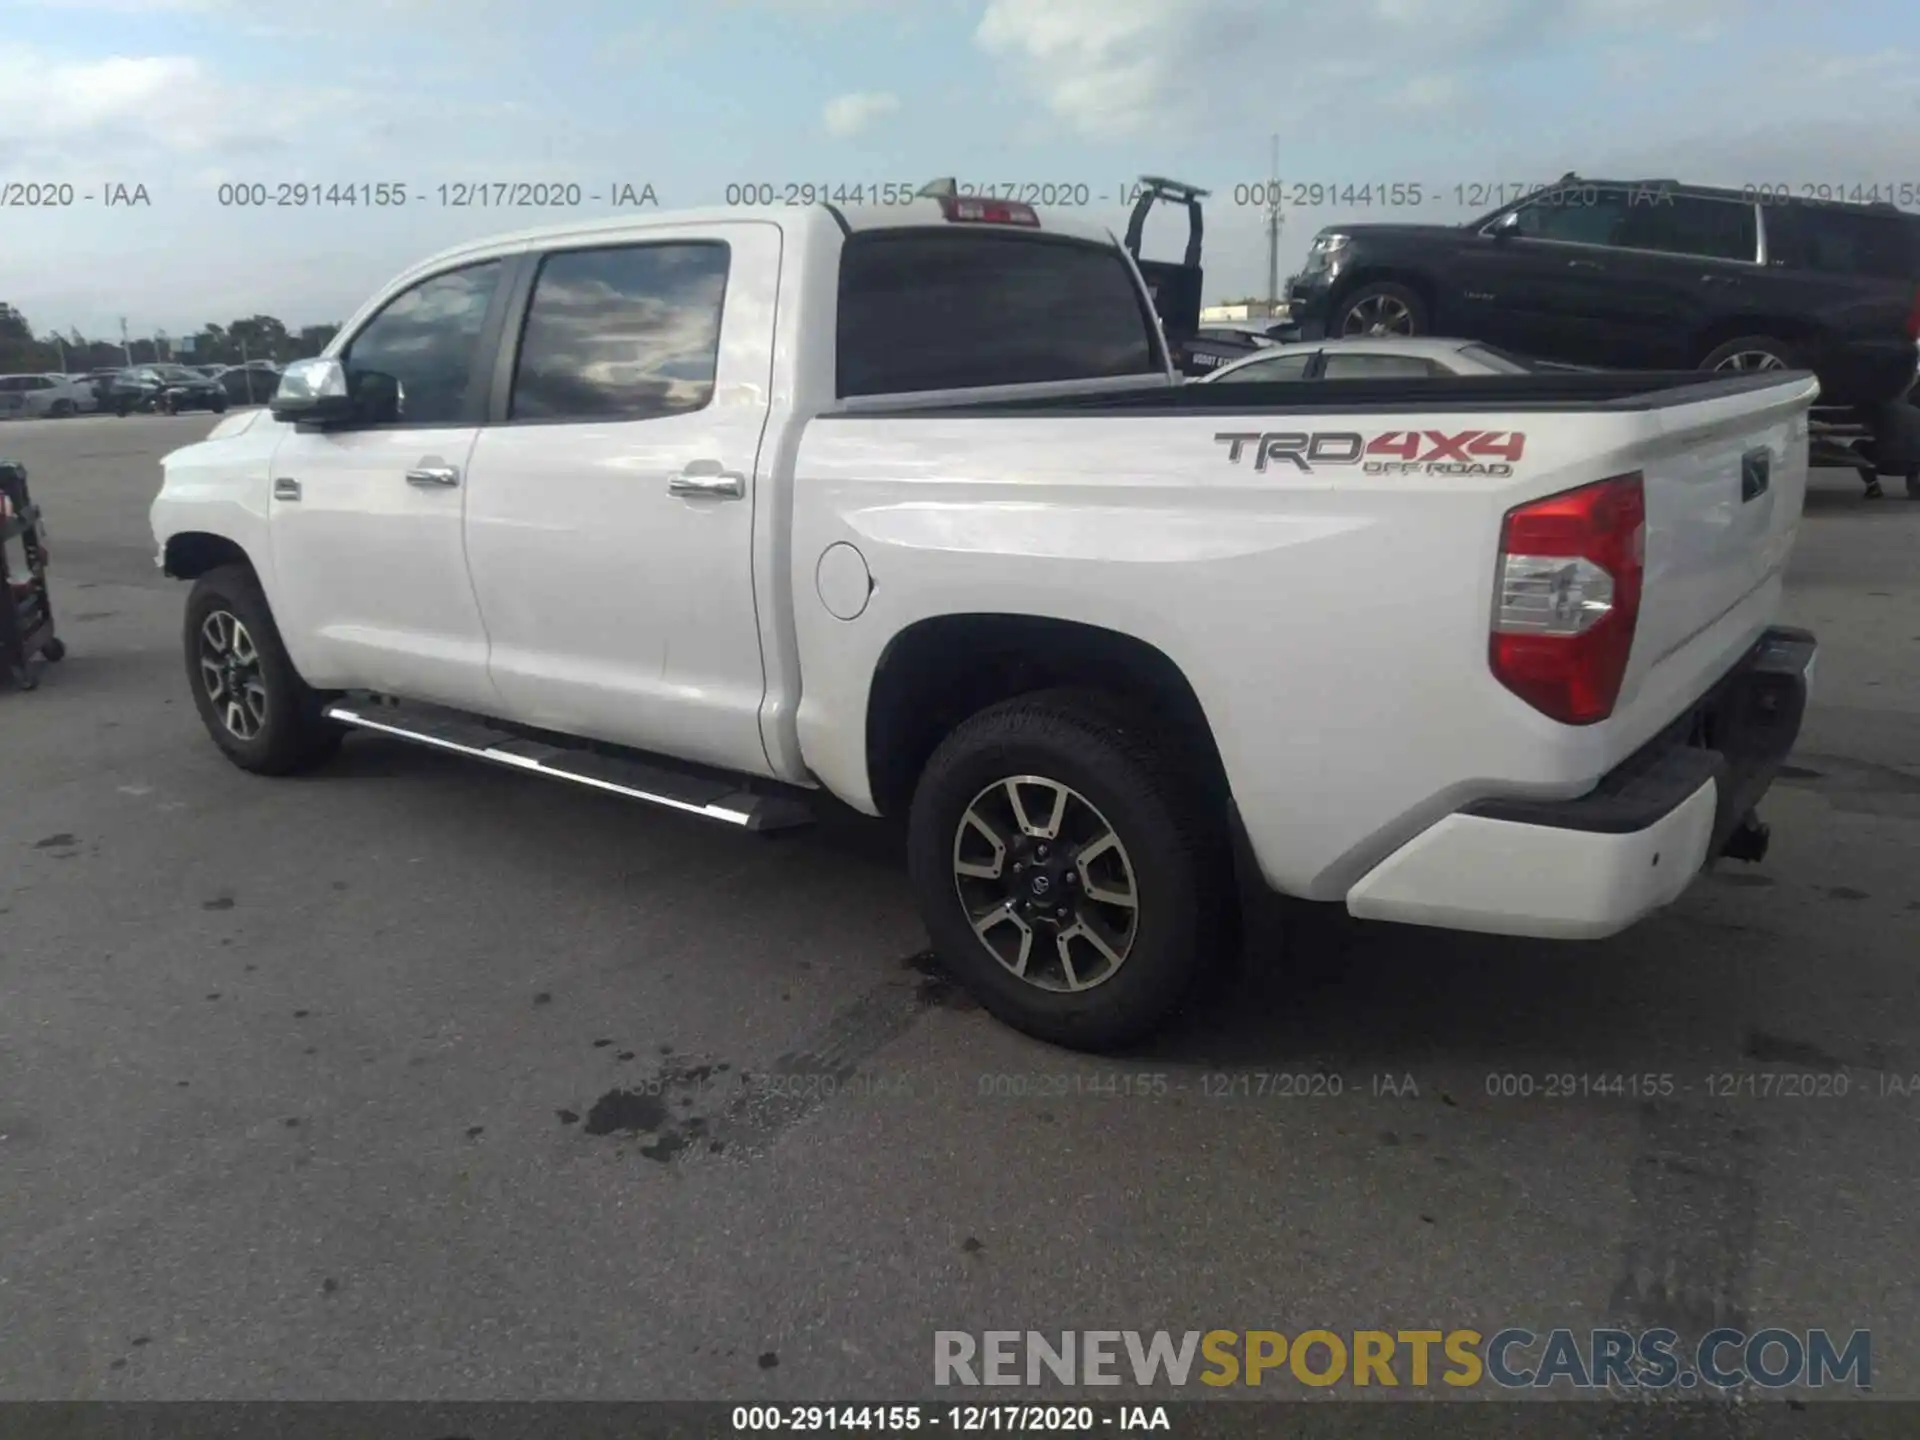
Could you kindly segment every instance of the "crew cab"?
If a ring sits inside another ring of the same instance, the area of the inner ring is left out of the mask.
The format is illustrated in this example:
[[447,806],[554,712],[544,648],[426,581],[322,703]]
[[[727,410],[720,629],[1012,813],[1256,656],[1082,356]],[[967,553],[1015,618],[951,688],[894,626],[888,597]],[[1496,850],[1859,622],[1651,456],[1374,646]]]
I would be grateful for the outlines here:
[[1673,899],[1722,854],[1757,859],[1766,835],[1753,810],[1797,734],[1815,642],[1774,624],[1804,496],[1811,375],[1543,373],[1481,377],[1188,385],[1175,372],[1155,303],[1198,288],[1146,267],[1110,232],[1007,202],[946,194],[867,213],[824,206],[664,213],[521,232],[444,251],[381,288],[316,359],[289,365],[272,403],[169,455],[150,519],[163,572],[191,582],[182,637],[188,685],[212,741],[242,769],[279,775],[320,764],[351,730],[385,735],[757,831],[804,824],[822,791],[865,814],[903,818],[913,887],[941,960],[1003,1020],[1057,1044],[1107,1050],[1158,1028],[1235,933],[1237,877],[1371,919],[1545,938],[1605,937]]

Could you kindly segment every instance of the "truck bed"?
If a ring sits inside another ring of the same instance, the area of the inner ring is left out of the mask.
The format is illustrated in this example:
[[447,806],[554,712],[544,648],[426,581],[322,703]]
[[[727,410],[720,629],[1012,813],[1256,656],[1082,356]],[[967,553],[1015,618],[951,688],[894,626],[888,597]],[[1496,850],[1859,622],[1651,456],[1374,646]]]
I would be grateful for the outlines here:
[[[837,543],[858,550],[872,576],[866,612],[853,625],[797,607],[802,669],[824,682],[800,707],[801,744],[839,794],[865,785],[862,700],[838,710],[822,697],[863,692],[890,637],[961,604],[1096,626],[1140,639],[1177,664],[1207,717],[1268,880],[1288,894],[1335,900],[1385,854],[1459,806],[1490,798],[1564,799],[1582,794],[1694,704],[1746,654],[1777,613],[1781,575],[1802,511],[1813,376],[1798,371],[1745,376],[1595,372],[1378,381],[1232,383],[993,398],[825,416],[809,425],[795,460],[794,593],[812,595],[820,556]],[[1629,473],[1645,485],[1644,577],[1632,650],[1614,710],[1600,722],[1570,727],[1531,708],[1496,679],[1488,663],[1503,517],[1516,506]]]

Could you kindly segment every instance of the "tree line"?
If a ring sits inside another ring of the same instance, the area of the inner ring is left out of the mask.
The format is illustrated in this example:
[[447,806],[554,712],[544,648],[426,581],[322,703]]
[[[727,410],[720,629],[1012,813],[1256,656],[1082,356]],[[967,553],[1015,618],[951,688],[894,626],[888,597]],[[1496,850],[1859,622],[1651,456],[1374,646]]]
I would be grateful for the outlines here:
[[234,364],[263,359],[283,363],[318,354],[337,332],[338,324],[310,325],[291,331],[279,318],[258,314],[223,326],[209,323],[187,336],[174,337],[162,332],[149,336],[129,337],[124,347],[118,339],[88,338],[76,330],[37,335],[24,315],[13,306],[0,302],[0,373],[73,372],[168,361],[198,364]]

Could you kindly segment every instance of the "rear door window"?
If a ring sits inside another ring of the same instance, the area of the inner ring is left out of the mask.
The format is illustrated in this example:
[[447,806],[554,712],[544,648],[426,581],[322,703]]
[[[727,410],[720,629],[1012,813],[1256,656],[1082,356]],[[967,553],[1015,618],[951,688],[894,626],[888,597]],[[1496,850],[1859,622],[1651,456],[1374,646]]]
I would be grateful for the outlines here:
[[1326,357],[1321,378],[1329,380],[1364,379],[1429,378],[1450,373],[1428,358],[1377,353],[1344,354],[1329,350]]
[[709,404],[713,394],[730,253],[723,242],[672,242],[559,252],[543,260],[526,317],[510,404],[510,416],[517,420],[638,420],[697,411]]
[[1754,205],[1717,198],[1664,195],[1636,201],[1628,206],[1619,241],[1624,247],[1686,256],[1752,262],[1757,256],[1758,230]]
[[871,231],[848,238],[841,259],[837,337],[838,394],[845,397],[1154,374],[1163,372],[1156,324],[1121,252],[1115,247],[1062,238],[955,229]]

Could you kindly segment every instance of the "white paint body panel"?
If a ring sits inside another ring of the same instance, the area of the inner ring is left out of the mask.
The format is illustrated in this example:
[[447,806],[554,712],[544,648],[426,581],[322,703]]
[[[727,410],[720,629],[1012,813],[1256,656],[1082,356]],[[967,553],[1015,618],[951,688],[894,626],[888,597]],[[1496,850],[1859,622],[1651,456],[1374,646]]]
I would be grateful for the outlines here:
[[1348,892],[1347,909],[1358,918],[1537,938],[1598,939],[1615,934],[1681,895],[1706,863],[1716,812],[1716,786],[1710,781],[1652,826],[1626,834],[1601,834],[1521,824],[1462,814],[1448,815],[1390,856]]
[[[866,737],[871,682],[891,641],[922,620],[982,612],[1059,618],[1122,632],[1158,648],[1180,668],[1202,702],[1263,876],[1283,892],[1424,921],[1533,934],[1586,934],[1665,899],[1699,826],[1699,797],[1663,822],[1658,884],[1638,872],[1647,837],[1575,837],[1539,863],[1595,867],[1594,876],[1511,903],[1516,828],[1453,815],[1466,802],[1496,796],[1573,798],[1664,727],[1740,657],[1774,618],[1805,489],[1809,382],[1647,410],[1406,413],[897,414],[901,400],[835,401],[835,307],[842,229],[826,211],[773,209],[593,222],[460,247],[399,276],[343,327],[335,351],[396,292],[437,271],[526,250],[716,235],[734,245],[715,402],[700,413],[632,424],[502,425],[449,435],[300,436],[269,418],[171,455],[152,519],[157,539],[189,529],[231,537],[253,556],[297,663],[315,684],[388,690],[826,790],[871,813]],[[1647,592],[1622,697],[1612,719],[1580,729],[1551,722],[1499,685],[1486,665],[1500,519],[1512,505],[1636,469],[1647,477]],[[1357,466],[1305,474],[1229,463],[1221,431],[1525,431],[1525,457],[1512,476],[1365,475]],[[822,599],[821,558],[836,545],[854,546],[871,578],[863,609],[843,620]],[[705,458],[746,476],[746,498],[691,502],[665,492],[672,470]],[[470,483],[448,492],[414,491],[397,474],[430,449],[461,466]],[[1759,445],[1773,456],[1773,488],[1758,501],[1739,501],[1739,456]],[[309,488],[296,522],[269,501],[271,473],[297,471]],[[1007,388],[1012,395],[1116,388],[1102,383]],[[1177,387],[1170,371],[1117,382],[1123,388]],[[927,216],[853,217],[853,229]],[[324,574],[316,554],[354,553]]]
[[[1733,665],[1774,618],[1805,485],[1805,391],[1785,388],[1653,411],[1296,417],[1222,412],[1187,417],[831,418],[810,426],[800,452],[794,547],[798,566],[840,539],[859,545],[873,573],[874,595],[857,622],[835,621],[819,604],[797,606],[803,673],[800,739],[813,771],[835,792],[868,809],[864,731],[868,683],[889,640],[913,623],[946,614],[990,609],[1101,625],[1151,643],[1179,665],[1205,710],[1264,876],[1283,893],[1338,900],[1383,856],[1467,802],[1495,795],[1574,798],[1652,737]],[[1498,683],[1486,664],[1501,517],[1513,505],[1635,469],[1647,476],[1647,586],[1633,655],[1615,716],[1597,726],[1567,727],[1536,712]],[[1526,457],[1514,478],[1377,475],[1330,469],[1309,475],[1230,464],[1216,432],[1339,429],[1526,431]],[[1776,456],[1772,502],[1739,507],[1739,454],[1764,442]]]

